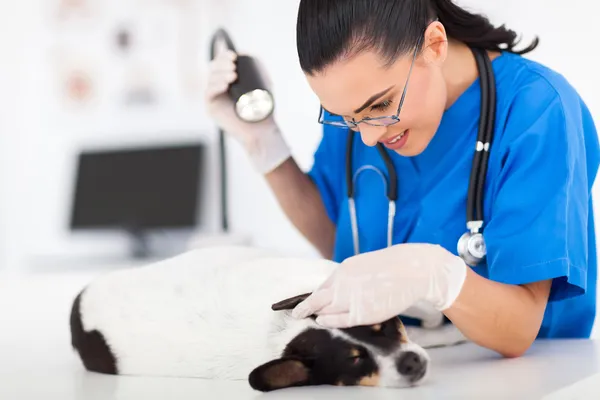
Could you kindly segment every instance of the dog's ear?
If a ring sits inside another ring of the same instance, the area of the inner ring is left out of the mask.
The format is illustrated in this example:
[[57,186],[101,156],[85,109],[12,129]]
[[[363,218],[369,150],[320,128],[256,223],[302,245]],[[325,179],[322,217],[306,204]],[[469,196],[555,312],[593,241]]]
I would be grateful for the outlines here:
[[291,387],[310,385],[311,377],[311,372],[310,368],[302,359],[294,357],[283,357],[268,362],[254,369],[249,376],[249,384],[254,390],[266,392]]
[[285,310],[290,310],[294,308],[303,301],[311,295],[311,293],[307,293],[296,296],[280,301],[276,303],[271,306],[272,310],[276,311]]

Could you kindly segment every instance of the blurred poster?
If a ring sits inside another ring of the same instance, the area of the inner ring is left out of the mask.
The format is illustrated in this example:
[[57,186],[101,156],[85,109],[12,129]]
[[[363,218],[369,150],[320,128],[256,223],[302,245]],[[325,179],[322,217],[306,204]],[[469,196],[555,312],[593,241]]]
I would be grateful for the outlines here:
[[90,17],[92,13],[90,7],[91,5],[89,0],[58,0],[58,6],[56,12],[57,19],[60,21],[64,21],[73,18],[85,18]]
[[203,9],[204,0],[54,0],[46,4],[50,18],[48,26],[52,59],[58,64],[56,80],[60,89],[56,94],[63,97],[62,102],[88,107],[129,108],[171,106],[200,99],[200,83],[198,62],[201,34],[200,14]]

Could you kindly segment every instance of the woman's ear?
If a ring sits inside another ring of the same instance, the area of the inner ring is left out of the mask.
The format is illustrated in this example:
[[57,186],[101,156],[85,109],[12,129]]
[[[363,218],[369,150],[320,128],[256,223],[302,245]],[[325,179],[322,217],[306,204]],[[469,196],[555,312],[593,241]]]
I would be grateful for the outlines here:
[[300,358],[284,357],[266,363],[254,369],[249,376],[249,384],[255,390],[266,392],[290,387],[301,386],[305,386],[309,384],[311,375],[311,370]]
[[447,57],[448,45],[448,38],[444,26],[438,21],[434,21],[429,25],[424,34],[422,56],[425,61],[429,64],[433,64],[441,66]]

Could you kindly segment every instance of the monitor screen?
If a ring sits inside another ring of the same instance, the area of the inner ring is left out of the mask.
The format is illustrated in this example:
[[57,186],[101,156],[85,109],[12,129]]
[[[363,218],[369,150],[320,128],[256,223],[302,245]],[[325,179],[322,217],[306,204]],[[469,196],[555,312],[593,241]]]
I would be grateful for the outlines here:
[[197,215],[203,163],[204,147],[201,143],[177,146],[83,152],[79,155],[70,227],[74,229],[118,228],[137,231],[165,228],[179,228],[192,227],[197,224]]

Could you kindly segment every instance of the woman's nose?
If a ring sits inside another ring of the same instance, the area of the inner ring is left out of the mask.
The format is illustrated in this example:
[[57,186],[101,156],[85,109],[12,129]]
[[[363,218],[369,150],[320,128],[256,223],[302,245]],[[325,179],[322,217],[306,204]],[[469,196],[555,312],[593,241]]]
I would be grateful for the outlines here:
[[388,127],[382,126],[374,126],[366,124],[360,124],[359,126],[361,138],[364,144],[371,147],[376,145],[378,143],[379,139],[385,136]]

